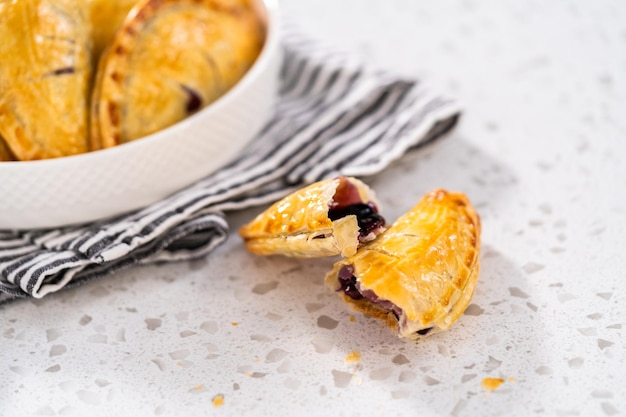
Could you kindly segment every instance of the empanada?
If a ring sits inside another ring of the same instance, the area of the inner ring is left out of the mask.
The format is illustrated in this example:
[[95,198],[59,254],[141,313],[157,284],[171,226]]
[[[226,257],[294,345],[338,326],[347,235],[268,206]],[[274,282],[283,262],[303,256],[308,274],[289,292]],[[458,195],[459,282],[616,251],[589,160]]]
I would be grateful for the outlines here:
[[240,228],[240,234],[244,239],[247,250],[262,255],[282,255],[294,257],[317,257],[338,255],[349,256],[355,253],[359,245],[373,239],[384,230],[385,221],[378,213],[378,205],[373,192],[369,187],[357,179],[348,177],[339,177],[314,183],[293,193],[274,204],[248,224]]
[[360,248],[355,255],[337,262],[325,278],[326,284],[339,293],[344,300],[368,315],[382,319],[402,337],[414,339],[449,328],[462,314],[470,302],[478,278],[481,225],[479,218],[466,196],[459,193],[450,193],[444,190],[435,190],[428,194],[410,211],[401,217],[387,230],[370,243]]
[[88,148],[88,116],[89,84],[92,73],[90,55],[90,28],[84,12],[73,0],[24,0],[20,1],[0,1],[0,132],[16,157],[21,160],[29,160],[58,157],[86,152]]
[[264,26],[253,0],[142,0],[133,8],[111,44],[101,57],[92,100],[92,148],[106,148],[130,141],[158,131],[183,119],[214,101],[235,84],[256,60],[264,42]]

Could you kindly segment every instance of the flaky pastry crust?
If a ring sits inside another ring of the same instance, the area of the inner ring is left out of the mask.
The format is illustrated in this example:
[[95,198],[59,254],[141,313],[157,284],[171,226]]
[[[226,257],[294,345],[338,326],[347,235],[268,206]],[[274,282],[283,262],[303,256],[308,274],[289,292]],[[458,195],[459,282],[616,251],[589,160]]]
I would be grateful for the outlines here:
[[102,53],[112,41],[117,31],[124,21],[130,10],[137,4],[139,0],[80,0],[85,2],[89,12],[88,14],[92,31],[91,35],[93,42],[93,54],[96,59],[96,63]]

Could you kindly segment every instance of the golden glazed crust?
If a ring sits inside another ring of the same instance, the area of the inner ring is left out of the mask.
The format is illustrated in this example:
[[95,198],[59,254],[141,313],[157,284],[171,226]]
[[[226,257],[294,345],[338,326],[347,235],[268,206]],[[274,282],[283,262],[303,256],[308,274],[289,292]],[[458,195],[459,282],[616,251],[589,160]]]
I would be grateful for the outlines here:
[[179,121],[214,101],[239,81],[257,58],[264,42],[264,26],[252,0],[142,0],[133,8],[108,49],[102,54],[92,101],[92,148],[105,148],[136,139],[158,131]]
[[132,7],[139,2],[136,0],[87,0],[89,12],[89,18],[92,28],[93,50],[93,55],[97,61],[101,54],[112,41],[117,30],[121,26]]
[[0,133],[17,158],[23,160],[51,158],[82,153],[88,151],[87,128],[89,82],[92,73],[90,56],[91,52],[88,22],[82,10],[71,0],[30,0],[26,1],[0,2],[0,93]]
[[[248,224],[241,227],[239,232],[248,250],[258,255],[281,255],[295,257],[318,257],[339,255],[348,256],[355,253],[359,243],[359,227],[356,215],[349,215],[333,220],[329,216],[329,211],[335,200],[341,198],[343,204],[370,203],[377,204],[373,191],[366,185],[357,179],[348,177],[340,177],[332,179],[324,180],[310,185],[291,194],[274,204]],[[371,239],[383,230],[376,229],[367,239]]]
[[[356,309],[383,320],[398,332],[399,336],[414,339],[449,328],[463,314],[471,299],[478,279],[481,224],[478,216],[465,195],[439,189],[428,194],[410,211],[398,219],[391,227],[372,242],[361,248],[355,255],[337,262],[326,277],[326,283]],[[346,267],[352,267],[358,290],[363,297],[351,297],[343,291],[339,276]],[[393,309],[385,301],[392,303],[400,310],[394,314]],[[383,302],[373,302],[377,298]]]

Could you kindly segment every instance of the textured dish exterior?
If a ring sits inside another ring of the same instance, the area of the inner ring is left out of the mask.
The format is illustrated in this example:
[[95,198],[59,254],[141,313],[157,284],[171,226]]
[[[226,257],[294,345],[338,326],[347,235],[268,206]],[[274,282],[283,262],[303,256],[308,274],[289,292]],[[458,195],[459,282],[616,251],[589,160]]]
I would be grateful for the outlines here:
[[155,202],[219,169],[232,159],[250,141],[271,115],[276,94],[280,59],[277,7],[275,1],[266,1],[268,34],[264,49],[254,65],[241,81],[215,103],[176,125],[137,141],[108,149],[76,156],[38,161],[0,162],[0,229],[22,229],[55,227],[93,221],[135,210]]
[[372,290],[378,298],[389,301],[403,310],[399,321],[389,310],[365,299],[355,300],[340,292],[342,298],[357,309],[367,314],[384,320],[403,337],[414,339],[448,329],[463,313],[471,300],[478,278],[481,224],[479,218],[466,196],[460,193],[451,193],[444,190],[436,190],[429,193],[374,241],[360,249],[355,256],[338,261],[326,277],[326,284],[334,290],[340,288],[337,277],[343,265],[352,265],[361,293]]

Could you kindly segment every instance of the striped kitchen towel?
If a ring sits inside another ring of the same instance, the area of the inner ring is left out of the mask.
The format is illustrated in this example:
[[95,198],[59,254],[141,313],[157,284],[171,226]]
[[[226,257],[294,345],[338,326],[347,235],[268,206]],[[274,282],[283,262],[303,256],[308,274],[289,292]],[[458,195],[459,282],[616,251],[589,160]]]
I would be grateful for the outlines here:
[[457,103],[429,90],[416,80],[405,79],[386,72],[370,70],[344,54],[331,51],[294,33],[283,37],[284,57],[278,101],[274,116],[240,156],[227,166],[194,185],[142,210],[102,222],[50,230],[22,231],[0,231],[0,302],[19,297],[37,298],[135,264],[183,260],[204,256],[226,240],[229,230],[223,212],[269,203],[311,182],[338,175],[360,176],[375,174],[411,149],[435,140],[454,126],[460,113]]

